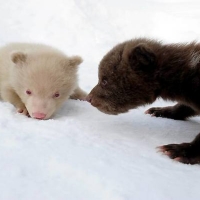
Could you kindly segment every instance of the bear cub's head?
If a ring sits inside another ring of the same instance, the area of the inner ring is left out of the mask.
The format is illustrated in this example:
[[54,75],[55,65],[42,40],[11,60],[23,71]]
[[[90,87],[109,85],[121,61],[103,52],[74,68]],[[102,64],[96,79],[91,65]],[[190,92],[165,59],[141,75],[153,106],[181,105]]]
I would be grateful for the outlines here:
[[14,89],[24,104],[30,116],[34,118],[47,119],[51,117],[58,107],[60,107],[65,100],[72,94],[77,86],[77,72],[78,66],[83,60],[78,56],[68,57],[62,54],[53,52],[39,52],[31,53],[15,52],[11,54],[11,59],[13,63],[13,67],[11,71],[12,79],[12,85]]
[[100,63],[99,68],[99,74],[98,72],[99,79],[98,84],[95,86],[87,97],[87,99],[90,103],[101,111],[108,114],[117,114],[126,112],[130,109],[135,108],[141,105],[152,103],[156,98],[156,92],[158,88],[157,84],[154,80],[154,74],[156,66],[157,59],[154,51],[154,47],[158,47],[160,43],[156,43],[153,41],[142,39],[138,39],[126,42],[120,44],[115,47],[104,56]]

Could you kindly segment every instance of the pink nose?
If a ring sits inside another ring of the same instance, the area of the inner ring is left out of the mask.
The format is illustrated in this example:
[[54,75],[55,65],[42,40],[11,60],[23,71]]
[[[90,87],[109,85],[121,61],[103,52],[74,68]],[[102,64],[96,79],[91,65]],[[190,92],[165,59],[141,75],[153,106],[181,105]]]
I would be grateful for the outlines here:
[[37,119],[44,119],[46,116],[46,114],[37,112],[33,113],[32,112],[32,116]]

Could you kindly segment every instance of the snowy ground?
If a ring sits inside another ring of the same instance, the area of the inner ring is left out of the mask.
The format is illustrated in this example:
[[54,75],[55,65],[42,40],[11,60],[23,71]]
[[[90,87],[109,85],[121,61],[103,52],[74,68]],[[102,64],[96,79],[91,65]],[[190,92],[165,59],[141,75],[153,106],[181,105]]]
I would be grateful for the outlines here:
[[[200,118],[196,117],[186,121],[177,121],[151,117],[143,113],[148,107],[142,107],[125,114],[114,116],[105,115],[85,102],[69,100],[57,113],[53,119],[45,121],[34,120],[17,114],[12,106],[8,103],[0,102],[0,200],[148,200],[200,200],[200,166],[184,165],[171,160],[157,152],[155,147],[163,144],[191,141],[200,130]],[[64,51],[69,55],[79,54],[85,59],[80,68],[80,84],[88,93],[96,83],[98,64],[104,54],[117,43],[131,38],[143,36],[160,39],[166,42],[184,42],[194,40],[200,40],[200,2],[192,0],[122,0],[36,0],[0,0],[0,45],[14,41],[41,42],[54,46]],[[163,106],[174,104],[169,102],[157,101],[155,106]]]

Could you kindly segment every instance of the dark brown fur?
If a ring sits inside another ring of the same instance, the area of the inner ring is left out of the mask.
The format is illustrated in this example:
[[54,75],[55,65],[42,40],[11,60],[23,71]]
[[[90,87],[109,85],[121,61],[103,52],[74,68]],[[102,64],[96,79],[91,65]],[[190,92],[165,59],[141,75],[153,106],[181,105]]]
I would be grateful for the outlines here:
[[[99,68],[99,82],[88,95],[87,100],[101,111],[108,114],[117,114],[126,112],[130,109],[136,108],[143,105],[152,103],[159,97],[168,100],[176,101],[178,102],[175,106],[162,108],[152,108],[146,111],[146,113],[159,117],[171,118],[172,119],[183,120],[189,117],[200,114],[200,44],[196,43],[182,44],[173,44],[165,45],[157,41],[145,39],[136,39],[119,44],[106,54],[100,63]],[[185,163],[195,164],[200,162],[200,133],[193,142],[189,143],[167,145],[160,147],[160,150],[173,159]]]

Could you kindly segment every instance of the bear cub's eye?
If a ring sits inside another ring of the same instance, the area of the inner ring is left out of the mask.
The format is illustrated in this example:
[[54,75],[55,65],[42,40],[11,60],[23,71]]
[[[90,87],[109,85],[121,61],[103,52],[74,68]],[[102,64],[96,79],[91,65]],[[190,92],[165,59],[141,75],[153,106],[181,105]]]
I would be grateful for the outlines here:
[[54,98],[58,98],[60,95],[58,92],[53,95]]
[[26,93],[27,95],[31,95],[32,93],[30,90],[26,90]]
[[103,79],[101,83],[103,85],[101,86],[106,86],[108,82],[107,81],[106,79]]

